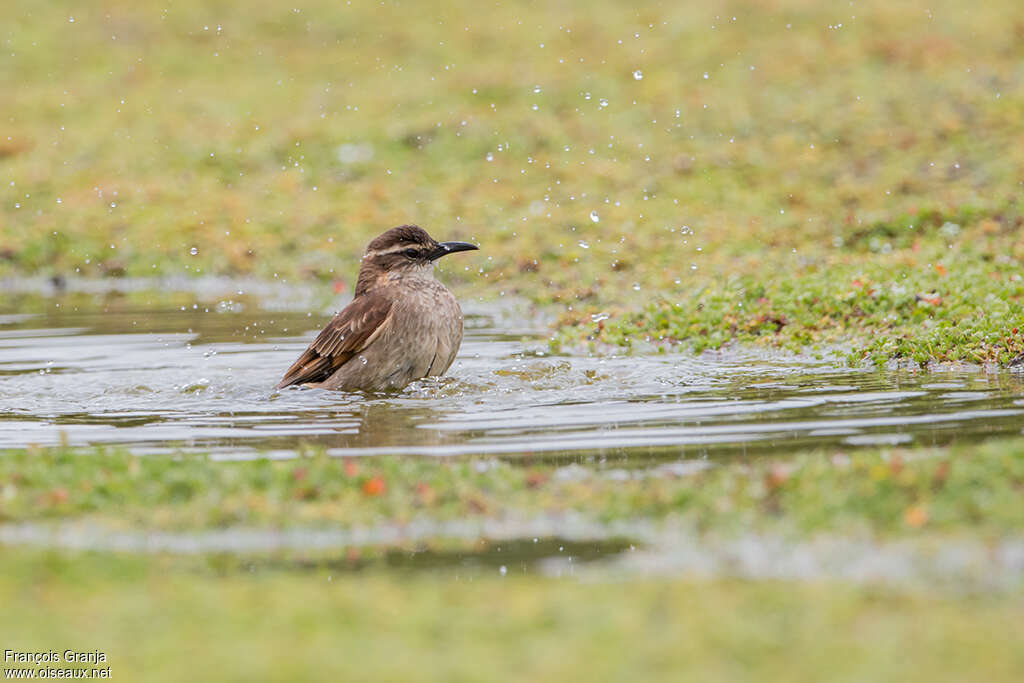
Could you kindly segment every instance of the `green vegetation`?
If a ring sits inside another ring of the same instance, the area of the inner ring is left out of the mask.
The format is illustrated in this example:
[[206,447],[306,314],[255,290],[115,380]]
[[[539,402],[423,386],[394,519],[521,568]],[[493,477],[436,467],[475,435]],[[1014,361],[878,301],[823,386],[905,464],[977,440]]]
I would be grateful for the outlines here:
[[890,359],[905,359],[921,364],[950,361],[1008,364],[1024,353],[1024,282],[1019,265],[990,265],[981,260],[953,266],[953,274],[939,263],[925,265],[914,261],[903,264],[847,263],[820,270],[808,270],[799,277],[765,282],[753,275],[734,277],[717,286],[703,287],[672,301],[662,295],[636,313],[562,315],[564,327],[555,344],[575,344],[583,334],[592,349],[611,344],[630,347],[642,342],[658,344],[660,351],[674,343],[688,343],[694,351],[718,348],[730,341],[768,344],[797,352],[843,344],[845,359],[856,365],[866,360],[880,364]]
[[550,465],[494,462],[478,469],[473,462],[383,457],[356,460],[332,458],[312,453],[294,460],[214,461],[205,456],[137,457],[120,450],[37,449],[0,453],[0,521],[18,521],[75,518],[145,529],[199,529],[236,526],[263,528],[405,524],[417,519],[454,520],[497,518],[526,519],[540,515],[574,512],[599,521],[676,518],[703,532],[728,533],[763,531],[800,535],[819,533],[891,535],[963,532],[990,537],[1011,536],[1024,528],[1024,510],[1018,498],[1024,483],[1024,441],[998,441],[976,447],[798,454],[752,461],[728,462],[682,477],[666,474],[625,480],[589,470],[560,470]]
[[[509,4],[340,3],[316,0],[298,7],[269,2],[67,3],[14,0],[0,10],[7,33],[0,65],[6,126],[0,140],[0,274],[119,275],[216,273],[351,281],[362,245],[386,226],[414,220],[444,237],[477,239],[485,248],[472,263],[449,264],[448,279],[486,298],[515,293],[563,311],[561,343],[592,339],[628,344],[644,337],[706,348],[737,340],[786,346],[844,343],[854,358],[1007,362],[1020,352],[1022,226],[1024,32],[1013,0],[966,5],[955,0],[896,4],[873,0],[843,7],[798,0],[723,6],[683,3]],[[611,314],[596,331],[591,315]]]
[[0,600],[5,604],[0,636],[7,648],[97,649],[106,653],[113,680],[176,681],[193,677],[216,681],[377,680],[428,681],[640,680],[819,681],[1019,681],[1024,665],[1019,645],[1020,598],[982,596],[953,598],[829,584],[677,580],[607,584],[493,575],[464,582],[402,572],[369,574],[250,572],[221,575],[203,568],[182,568],[183,560],[82,554],[66,556],[29,551],[0,557]]
[[[511,573],[389,568],[391,553],[424,550],[473,553],[481,540],[428,539],[350,548],[327,555],[314,549],[273,556],[151,555],[19,549],[0,558],[0,640],[14,649],[97,649],[106,652],[115,680],[175,680],[199,667],[209,679],[533,680],[562,677],[617,681],[628,675],[648,680],[833,680],[952,681],[981,676],[991,681],[1019,680],[1024,664],[1015,636],[1024,607],[1017,589],[999,595],[854,586],[839,583],[631,578],[629,582],[568,581]],[[334,459],[313,452],[291,461],[215,462],[204,456],[136,457],[117,450],[35,449],[0,455],[0,516],[4,523],[80,520],[122,531],[303,528],[370,527],[419,519],[458,520],[516,518],[573,511],[602,521],[676,518],[713,537],[755,531],[812,538],[819,533],[941,543],[970,535],[992,541],[1017,538],[1022,525],[1019,491],[1024,484],[1024,440],[968,448],[835,452],[730,462],[690,475],[616,481],[597,472],[566,480],[550,466],[392,458]]]

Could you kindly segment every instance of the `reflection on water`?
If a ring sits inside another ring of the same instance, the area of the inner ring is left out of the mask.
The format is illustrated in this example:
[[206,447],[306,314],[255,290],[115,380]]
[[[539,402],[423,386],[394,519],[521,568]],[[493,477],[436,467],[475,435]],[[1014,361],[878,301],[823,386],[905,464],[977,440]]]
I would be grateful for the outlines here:
[[349,572],[354,571],[388,569],[420,572],[433,570],[451,572],[457,577],[471,577],[486,574],[512,575],[532,573],[542,568],[549,573],[554,565],[565,565],[567,574],[573,574],[576,566],[614,558],[623,553],[636,550],[636,546],[628,540],[619,538],[581,541],[537,537],[503,540],[480,539],[467,549],[438,549],[423,547],[409,549],[386,547],[381,549],[352,547],[320,557],[256,556],[239,556],[227,554],[220,558],[225,572],[229,573],[243,567],[249,572],[264,571]]
[[952,372],[943,374],[839,369],[827,363],[761,358],[751,354],[721,356],[545,357],[539,335],[527,329],[512,329],[492,312],[469,308],[465,345],[448,378],[418,382],[401,393],[368,396],[299,389],[274,392],[272,387],[326,319],[303,312],[266,311],[253,304],[226,303],[153,310],[122,305],[86,313],[52,305],[39,312],[0,311],[0,448],[40,444],[122,444],[140,453],[209,449],[222,457],[287,456],[300,444],[322,446],[337,455],[411,454],[437,456],[492,455],[641,465],[655,460],[744,455],[819,445],[932,444],[1020,433],[1024,422],[1024,381],[1019,373]]

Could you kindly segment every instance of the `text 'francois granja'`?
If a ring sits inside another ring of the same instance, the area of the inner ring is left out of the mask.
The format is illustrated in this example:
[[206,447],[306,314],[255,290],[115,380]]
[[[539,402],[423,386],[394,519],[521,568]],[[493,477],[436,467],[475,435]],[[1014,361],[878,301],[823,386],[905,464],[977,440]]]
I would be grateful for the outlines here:
[[69,649],[62,651],[53,650],[33,651],[21,651],[9,649],[4,649],[4,662],[39,665],[44,664],[70,663],[91,664],[105,663],[107,659],[106,653],[98,650],[78,651]]

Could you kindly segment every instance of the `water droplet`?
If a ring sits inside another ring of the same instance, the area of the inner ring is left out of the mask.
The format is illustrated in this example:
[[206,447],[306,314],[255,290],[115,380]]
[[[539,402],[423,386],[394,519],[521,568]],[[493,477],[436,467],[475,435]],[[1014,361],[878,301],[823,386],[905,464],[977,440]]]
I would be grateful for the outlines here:
[[610,104],[607,98],[600,98],[599,102],[599,106],[602,108],[606,107]]
[[643,76],[643,74],[641,70],[636,70],[633,72],[633,76],[635,80],[642,80]]
[[600,220],[600,216],[596,210],[592,210],[589,215],[591,221],[597,224]]
[[493,161],[494,157],[493,153],[489,152],[488,152],[485,157],[488,162]]
[[591,315],[592,322],[597,323],[606,320],[610,318],[609,314],[605,312],[595,314]]
[[192,247],[189,251],[189,253],[193,256],[197,255],[198,254],[198,250],[197,247]]
[[541,86],[537,85],[533,88],[533,93],[535,94],[539,94],[543,91],[542,90]]
[[499,572],[501,576],[503,576],[507,575],[507,568],[504,564],[499,568]]
[[703,79],[708,80],[709,78],[710,77],[708,72],[704,72],[703,75]]
[[590,247],[589,243],[585,242],[587,241],[580,241],[578,242],[578,246],[584,249],[589,249]]
[[641,287],[642,286],[638,283],[634,283],[631,288],[635,291],[640,291]]

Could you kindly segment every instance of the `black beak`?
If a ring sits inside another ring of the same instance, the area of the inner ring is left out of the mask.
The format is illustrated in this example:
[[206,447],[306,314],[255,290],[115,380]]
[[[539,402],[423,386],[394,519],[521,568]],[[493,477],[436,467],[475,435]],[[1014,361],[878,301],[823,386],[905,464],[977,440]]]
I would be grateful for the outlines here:
[[439,243],[438,247],[430,254],[430,260],[435,260],[452,253],[479,249],[479,247],[471,243],[454,241]]

